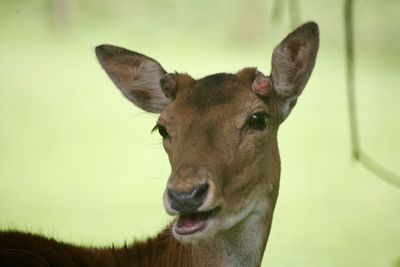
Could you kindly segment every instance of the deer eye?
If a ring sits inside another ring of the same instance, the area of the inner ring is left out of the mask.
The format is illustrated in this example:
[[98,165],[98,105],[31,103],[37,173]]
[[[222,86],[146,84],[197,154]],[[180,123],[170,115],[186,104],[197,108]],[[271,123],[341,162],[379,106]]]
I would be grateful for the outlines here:
[[159,133],[163,139],[165,139],[169,137],[169,135],[165,127],[159,124],[157,124],[152,130],[152,132],[156,131],[157,129]]
[[268,115],[264,112],[259,112],[251,115],[248,120],[248,124],[250,128],[257,130],[263,130],[266,128],[268,119]]

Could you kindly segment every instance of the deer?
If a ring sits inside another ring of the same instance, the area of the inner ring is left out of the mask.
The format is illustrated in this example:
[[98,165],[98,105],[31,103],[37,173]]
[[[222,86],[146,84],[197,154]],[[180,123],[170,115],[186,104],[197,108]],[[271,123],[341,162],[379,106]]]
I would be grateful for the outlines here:
[[216,73],[196,80],[186,73],[168,72],[155,60],[145,55],[112,45],[99,45],[95,50],[99,63],[122,94],[135,105],[147,112],[160,114],[153,131],[158,131],[161,136],[164,149],[168,155],[171,171],[162,199],[166,212],[173,217],[172,222],[156,236],[143,241],[138,241],[118,247],[86,247],[58,241],[41,235],[13,230],[0,231],[0,266],[175,266],[214,266],[247,267],[260,266],[270,232],[279,189],[281,165],[277,139],[278,128],[291,112],[310,77],[314,67],[319,47],[319,30],[316,22],[307,22],[286,36],[273,50],[271,72],[267,75],[253,67],[243,69],[235,73]]

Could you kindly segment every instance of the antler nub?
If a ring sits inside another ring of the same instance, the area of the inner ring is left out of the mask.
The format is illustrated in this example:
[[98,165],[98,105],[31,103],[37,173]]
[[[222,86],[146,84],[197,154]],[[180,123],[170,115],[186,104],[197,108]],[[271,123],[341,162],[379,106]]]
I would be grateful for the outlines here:
[[269,76],[264,75],[262,72],[258,71],[257,71],[255,80],[253,81],[252,86],[252,90],[253,92],[261,97],[267,97],[271,91],[272,86],[272,82]]

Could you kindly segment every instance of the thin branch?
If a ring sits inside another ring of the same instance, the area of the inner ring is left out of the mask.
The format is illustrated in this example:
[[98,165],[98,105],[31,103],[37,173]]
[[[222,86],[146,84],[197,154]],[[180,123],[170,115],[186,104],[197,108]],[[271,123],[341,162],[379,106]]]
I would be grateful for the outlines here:
[[360,155],[359,153],[360,158],[359,160],[362,165],[377,176],[389,183],[395,186],[400,188],[400,177],[391,171],[384,167],[368,155],[360,151]]
[[284,1],[285,0],[276,0],[273,2],[272,13],[272,20],[273,22],[277,22],[281,20],[282,16],[282,5]]
[[289,10],[289,14],[291,21],[291,25],[293,29],[299,26],[301,20],[300,11],[299,1],[297,0],[289,0],[288,4]]
[[353,0],[345,0],[344,21],[345,19],[345,43],[346,59],[347,85],[348,105],[349,115],[350,131],[351,137],[352,155],[354,159],[359,160],[359,141],[358,124],[356,116],[355,90],[354,79],[354,50],[353,17]]
[[367,169],[381,179],[384,180],[392,185],[400,188],[400,177],[380,164],[361,150],[359,139],[358,124],[356,113],[355,92],[354,63],[354,43],[353,20],[353,0],[345,0],[344,11],[345,33],[346,68],[346,79],[348,99],[349,119],[350,124],[351,144],[353,158],[359,162]]

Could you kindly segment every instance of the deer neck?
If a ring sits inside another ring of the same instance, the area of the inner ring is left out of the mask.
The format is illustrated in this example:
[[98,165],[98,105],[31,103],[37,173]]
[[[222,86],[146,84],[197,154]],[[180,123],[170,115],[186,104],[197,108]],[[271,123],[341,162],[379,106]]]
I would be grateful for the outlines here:
[[[252,213],[242,221],[230,229],[224,232],[219,234],[213,239],[204,243],[193,245],[193,251],[194,255],[193,259],[197,262],[202,262],[201,266],[221,266],[238,267],[247,266],[251,267],[260,266],[262,258],[266,245],[271,225],[273,206],[265,199],[265,203],[259,203],[256,211]],[[193,266],[197,266],[195,263]]]
[[266,246],[270,231],[276,202],[278,197],[280,176],[280,158],[277,146],[272,146],[272,152],[265,162],[268,169],[268,173],[263,179],[263,184],[254,195],[255,201],[250,213],[241,221],[230,229],[220,232],[213,239],[202,244],[193,245],[194,261],[192,266],[207,266],[240,267],[246,266],[251,267],[256,267],[260,266]]

